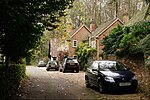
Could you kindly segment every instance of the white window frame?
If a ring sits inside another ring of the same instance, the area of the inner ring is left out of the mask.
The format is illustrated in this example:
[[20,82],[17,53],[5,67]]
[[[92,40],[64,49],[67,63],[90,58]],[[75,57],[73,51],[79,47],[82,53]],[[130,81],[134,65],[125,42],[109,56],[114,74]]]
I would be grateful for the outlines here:
[[78,45],[78,41],[77,40],[73,40],[73,47],[77,47]]

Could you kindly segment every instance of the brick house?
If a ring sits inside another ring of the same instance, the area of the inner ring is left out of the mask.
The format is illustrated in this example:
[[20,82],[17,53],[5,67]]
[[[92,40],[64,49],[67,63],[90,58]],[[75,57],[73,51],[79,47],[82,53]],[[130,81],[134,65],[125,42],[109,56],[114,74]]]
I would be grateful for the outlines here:
[[68,52],[68,56],[71,57],[76,57],[76,50],[78,45],[83,41],[89,41],[89,38],[91,37],[91,33],[90,29],[85,25],[84,24],[80,25],[77,29],[73,30],[70,34],[70,39],[68,41],[69,47]]
[[98,60],[102,59],[101,54],[102,54],[103,44],[102,46],[101,41],[104,37],[109,35],[109,34],[112,30],[113,29],[116,27],[118,26],[116,25],[123,25],[123,23],[119,18],[115,18],[115,19],[109,21],[99,26],[98,27],[95,31],[92,32],[92,37],[90,39],[90,46],[94,48],[96,48],[97,51],[96,58]]

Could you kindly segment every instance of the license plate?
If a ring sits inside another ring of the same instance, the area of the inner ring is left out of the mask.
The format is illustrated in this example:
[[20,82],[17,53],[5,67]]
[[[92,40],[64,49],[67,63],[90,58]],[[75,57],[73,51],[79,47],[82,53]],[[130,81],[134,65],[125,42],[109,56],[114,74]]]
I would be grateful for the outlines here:
[[55,67],[55,65],[51,65],[51,67]]
[[76,65],[74,63],[70,63],[70,65]]
[[119,86],[130,86],[132,84],[129,82],[122,82],[124,83],[119,83]]

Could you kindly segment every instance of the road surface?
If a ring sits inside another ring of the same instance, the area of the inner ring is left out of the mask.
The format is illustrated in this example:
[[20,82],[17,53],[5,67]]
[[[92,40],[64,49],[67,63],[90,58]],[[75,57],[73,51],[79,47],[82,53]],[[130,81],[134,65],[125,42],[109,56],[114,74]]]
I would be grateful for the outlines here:
[[23,83],[21,91],[10,99],[20,99],[18,100],[25,99],[35,99],[33,100],[40,99],[50,99],[54,100],[57,99],[66,100],[66,99],[70,100],[74,99],[75,100],[85,100],[89,99],[94,100],[104,100],[102,99],[109,100],[141,100],[141,99],[145,100],[142,93],[111,93],[101,94],[98,92],[96,87],[86,88],[84,82],[85,81],[84,78],[85,73],[84,72],[74,73],[68,72],[64,73],[57,71],[52,70],[47,72],[45,67],[41,67],[27,66],[26,68],[26,72],[29,77],[30,78]]

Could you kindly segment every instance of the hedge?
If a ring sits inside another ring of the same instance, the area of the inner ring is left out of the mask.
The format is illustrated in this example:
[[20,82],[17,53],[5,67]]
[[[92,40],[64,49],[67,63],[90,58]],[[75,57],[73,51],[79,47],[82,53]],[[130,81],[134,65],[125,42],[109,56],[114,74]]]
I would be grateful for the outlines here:
[[18,90],[21,80],[25,77],[25,72],[26,66],[23,64],[15,64],[13,65],[9,65],[11,66],[7,67],[4,65],[0,65],[0,97],[1,99],[5,99],[9,97],[10,95]]

